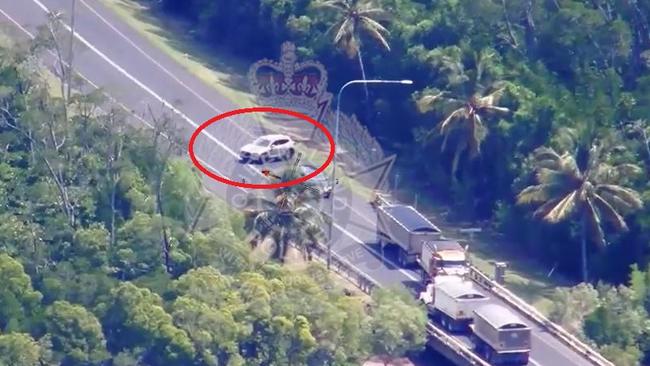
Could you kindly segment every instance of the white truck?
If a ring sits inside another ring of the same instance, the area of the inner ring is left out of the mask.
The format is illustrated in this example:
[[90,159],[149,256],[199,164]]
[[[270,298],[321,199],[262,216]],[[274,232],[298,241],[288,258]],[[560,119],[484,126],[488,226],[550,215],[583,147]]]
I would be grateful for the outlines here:
[[434,281],[428,284],[425,291],[420,294],[420,300],[426,304],[429,315],[442,325],[442,327],[451,332],[463,332],[468,330],[468,326],[472,323],[474,315],[473,310],[488,302],[489,298],[479,291],[475,285],[470,281],[458,276],[453,275],[451,276],[437,276]]
[[495,304],[486,304],[474,310],[474,322],[470,326],[472,333],[472,340],[475,346],[476,352],[492,365],[511,364],[524,365],[528,364],[531,345],[531,328],[527,325],[517,316],[508,309],[502,306]]
[[441,230],[433,224],[413,207],[408,205],[396,204],[390,204],[377,207],[377,240],[382,249],[389,244],[397,245],[398,249],[398,262],[400,266],[407,266],[416,262],[416,258],[422,253],[422,246],[441,238]]

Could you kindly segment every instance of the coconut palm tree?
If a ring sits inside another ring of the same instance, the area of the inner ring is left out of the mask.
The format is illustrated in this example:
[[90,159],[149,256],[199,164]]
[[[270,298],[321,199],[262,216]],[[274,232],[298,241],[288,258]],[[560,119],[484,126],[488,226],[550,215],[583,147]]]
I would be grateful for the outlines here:
[[[324,218],[316,206],[321,197],[317,188],[308,182],[285,188],[275,190],[272,198],[258,196],[249,198],[247,207],[251,220],[250,229],[258,239],[272,238],[276,245],[275,258],[284,261],[287,245],[297,245],[305,257],[309,246],[316,244],[323,236]],[[299,175],[293,167],[289,167],[281,176],[281,181],[287,181],[294,179]]]
[[620,232],[628,229],[623,216],[642,207],[643,203],[638,192],[620,184],[624,178],[641,171],[638,166],[631,164],[613,164],[609,162],[609,153],[600,142],[596,140],[588,151],[584,166],[580,167],[572,153],[559,154],[553,148],[541,147],[534,151],[532,157],[536,172],[537,183],[522,190],[517,197],[517,204],[541,204],[534,212],[534,216],[550,223],[556,223],[576,216],[579,220],[581,231],[581,254],[582,278],[585,283],[588,279],[587,262],[587,243],[589,239],[602,248],[606,243],[602,225],[605,220]]
[[466,72],[463,64],[445,56],[440,57],[440,68],[448,74],[448,88],[456,91],[440,91],[433,89],[426,90],[416,101],[417,107],[421,113],[437,110],[447,111],[446,116],[441,122],[427,132],[423,138],[426,142],[435,132],[439,132],[443,137],[442,150],[446,149],[448,140],[453,131],[457,131],[460,137],[456,145],[452,166],[452,177],[456,173],[460,159],[463,153],[467,152],[469,158],[474,158],[480,154],[480,146],[488,131],[483,119],[494,112],[507,113],[510,109],[496,105],[505,90],[506,84],[500,81],[492,82],[486,79],[484,71],[487,63],[493,58],[494,53],[485,51],[475,54],[475,69]]
[[[334,37],[334,44],[341,49],[351,58],[357,57],[361,71],[363,80],[366,80],[365,68],[361,50],[361,34],[365,34],[376,41],[386,50],[391,51],[386,37],[390,32],[378,22],[386,19],[386,12],[380,8],[375,6],[371,0],[326,0],[317,4],[317,6],[329,8],[335,10],[338,15],[338,20],[329,28],[328,33],[336,30]],[[364,85],[366,96],[368,99],[368,92],[367,85]]]

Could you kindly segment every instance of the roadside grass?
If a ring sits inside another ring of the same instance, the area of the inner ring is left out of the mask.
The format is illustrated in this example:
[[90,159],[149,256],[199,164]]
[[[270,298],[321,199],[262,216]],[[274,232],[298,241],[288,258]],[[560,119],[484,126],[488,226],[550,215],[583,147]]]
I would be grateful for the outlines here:
[[[147,8],[131,0],[100,0],[138,32],[173,59],[237,105],[243,107],[254,106],[254,97],[246,90],[245,81],[248,65],[242,61],[217,50],[207,48],[200,45],[187,34],[182,23],[160,14],[152,15]],[[470,243],[471,260],[480,270],[493,276],[495,260],[508,262],[505,281],[508,288],[544,313],[548,313],[552,302],[551,296],[555,288],[573,285],[570,281],[560,278],[556,274],[548,278],[549,270],[521,254],[515,253],[512,249],[500,244],[492,238],[487,241],[484,234],[475,235],[478,240],[471,240],[467,234],[453,233],[456,237]],[[444,206],[420,194],[419,209],[429,216],[434,217],[437,225],[443,222]],[[355,193],[369,200],[373,191],[354,179],[342,177],[341,183]],[[310,159],[313,164],[323,164],[328,154],[318,150],[307,148],[304,152]],[[450,226],[440,225],[444,232],[450,233]],[[344,278],[335,276],[344,283],[349,283]],[[325,172],[325,175],[331,173],[331,166]]]

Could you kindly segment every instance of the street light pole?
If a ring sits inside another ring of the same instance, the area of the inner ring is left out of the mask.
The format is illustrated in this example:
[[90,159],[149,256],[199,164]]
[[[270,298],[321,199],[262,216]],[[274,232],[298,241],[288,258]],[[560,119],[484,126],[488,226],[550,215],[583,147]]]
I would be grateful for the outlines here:
[[334,211],[334,195],[336,179],[336,158],[337,156],[336,151],[338,143],[340,113],[341,97],[343,90],[350,85],[355,84],[401,84],[408,85],[413,84],[413,80],[351,80],[344,84],[339,90],[337,97],[337,104],[334,137],[335,146],[334,147],[334,153],[332,163],[332,172],[330,182],[330,187],[331,191],[329,199],[330,199],[330,216],[328,243],[327,264],[327,268],[330,269],[331,259],[331,248],[333,241]]

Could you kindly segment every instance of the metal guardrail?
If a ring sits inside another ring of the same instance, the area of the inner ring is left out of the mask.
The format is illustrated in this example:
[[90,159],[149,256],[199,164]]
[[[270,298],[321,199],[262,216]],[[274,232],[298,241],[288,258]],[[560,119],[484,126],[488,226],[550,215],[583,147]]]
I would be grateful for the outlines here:
[[[331,256],[330,269],[345,278],[356,286],[362,291],[367,294],[371,294],[372,290],[377,287],[381,287],[379,283],[378,283],[368,276],[362,273],[344,258],[340,256],[332,251]],[[319,244],[312,248],[312,255],[318,260],[324,263],[327,263],[327,248],[324,246]]]
[[489,366],[491,365],[479,357],[470,349],[466,345],[452,337],[439,328],[432,322],[428,322],[427,327],[427,333],[432,336],[436,338],[459,355],[460,355],[467,361],[469,365],[484,366]]
[[616,366],[609,361],[589,346],[579,340],[563,328],[549,320],[536,309],[512,293],[511,291],[500,285],[476,268],[472,266],[470,269],[470,278],[489,291],[520,311],[525,315],[546,329],[571,349],[582,355],[593,364],[599,366]]

